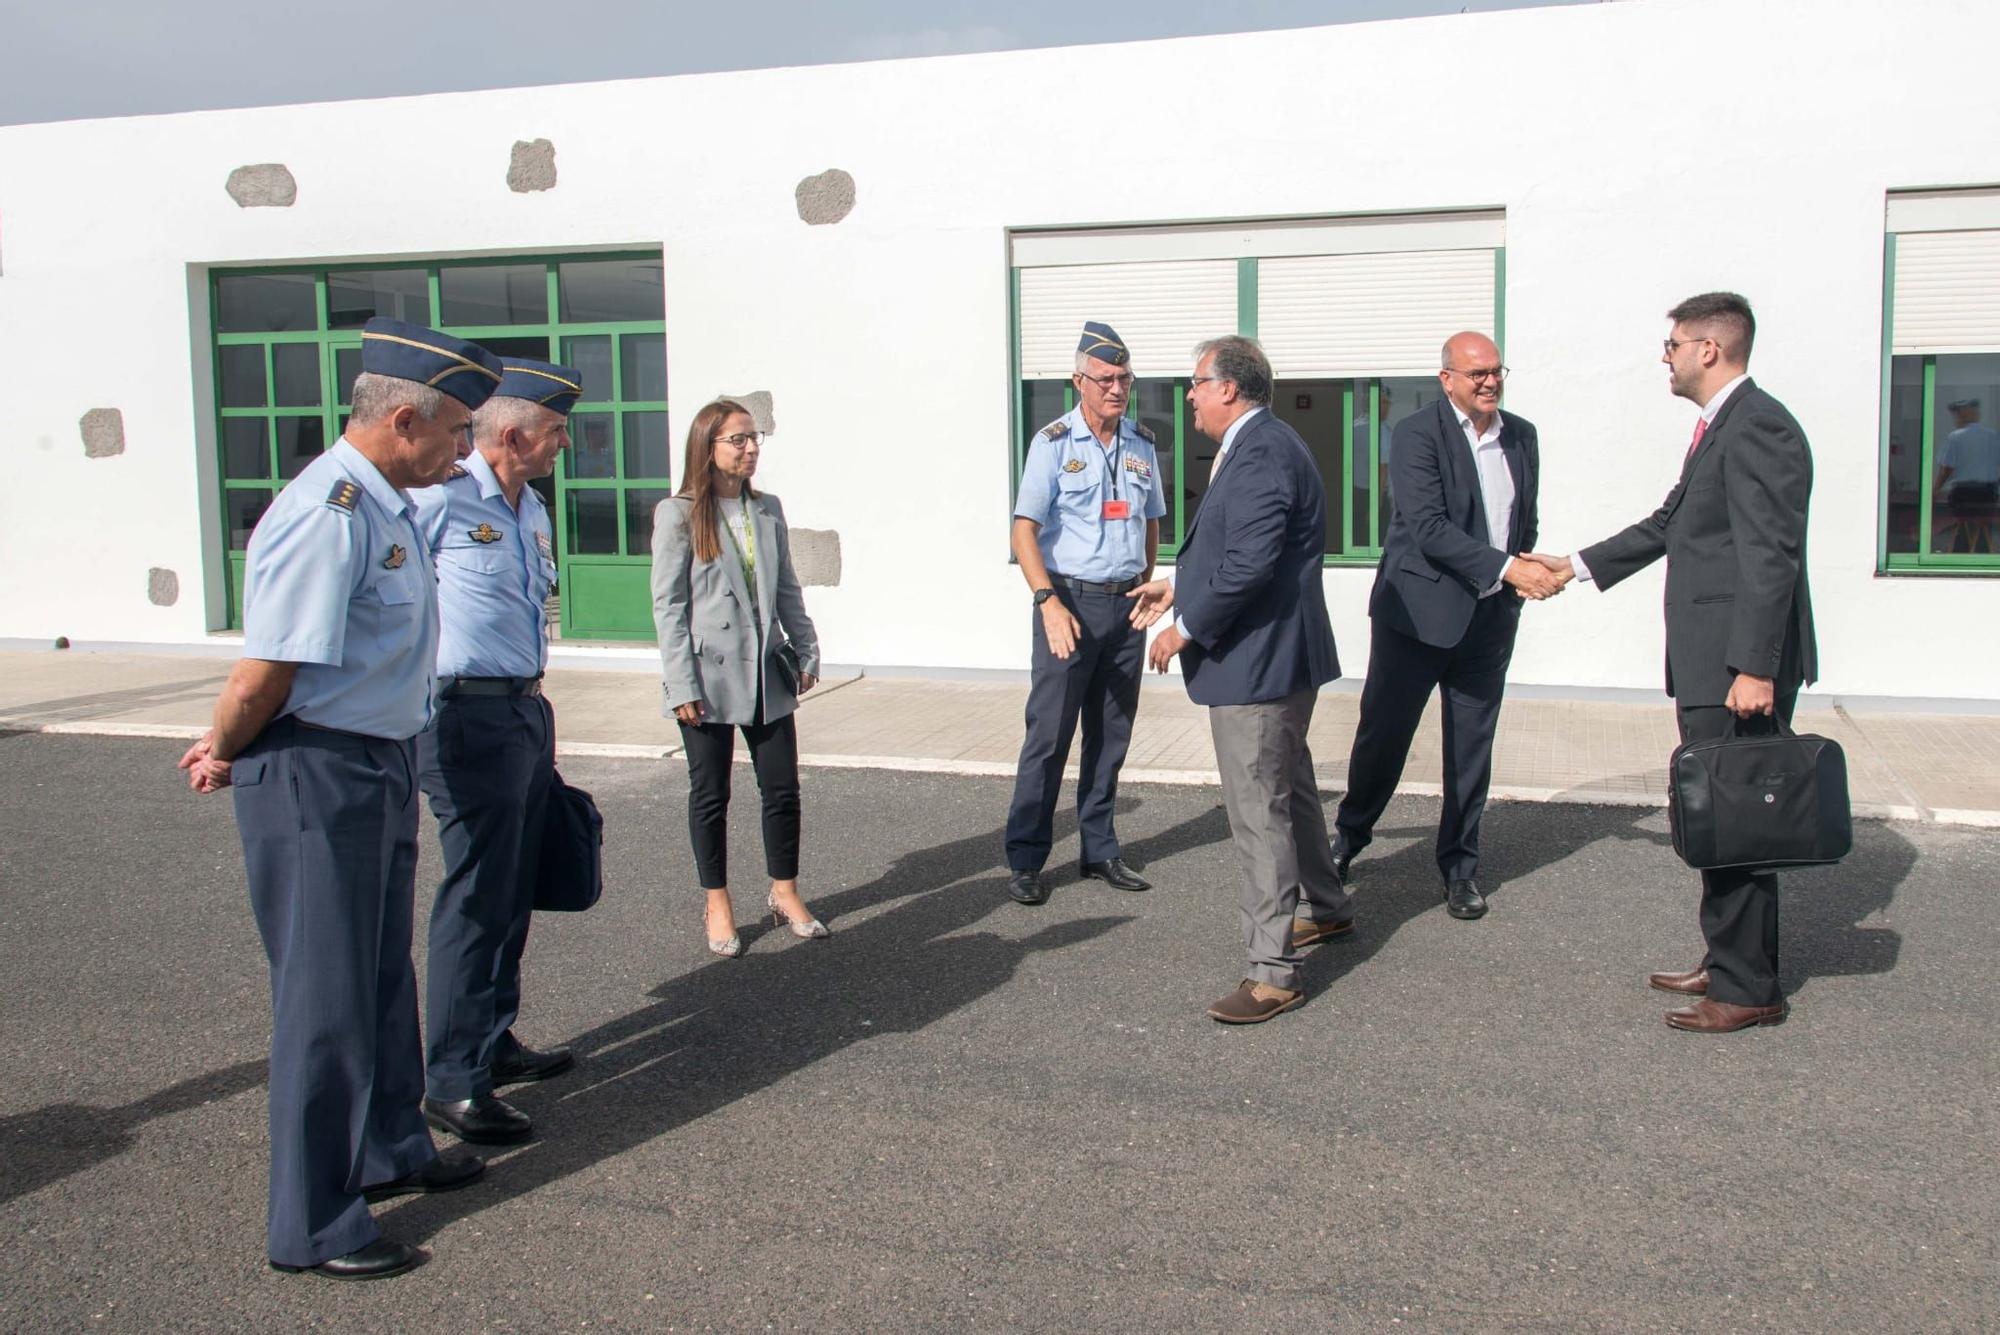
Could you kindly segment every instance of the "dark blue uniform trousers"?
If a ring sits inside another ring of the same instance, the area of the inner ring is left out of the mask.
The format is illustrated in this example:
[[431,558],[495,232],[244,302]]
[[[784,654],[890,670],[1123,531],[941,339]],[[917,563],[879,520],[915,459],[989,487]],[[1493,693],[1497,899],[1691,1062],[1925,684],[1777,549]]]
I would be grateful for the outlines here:
[[1078,814],[1082,862],[1098,862],[1121,856],[1113,822],[1118,775],[1126,756],[1139,697],[1145,635],[1128,622],[1133,602],[1122,595],[1074,590],[1057,584],[1056,595],[1080,623],[1078,643],[1067,661],[1058,659],[1049,650],[1041,609],[1032,611],[1033,656],[1024,737],[1005,837],[1007,864],[1011,870],[1042,870],[1051,849],[1053,816],[1073,735],[1081,722],[1082,738],[1078,786]]
[[419,1108],[422,1068],[411,941],[417,821],[414,745],[310,728],[287,717],[271,722],[235,760],[231,773],[251,903],[270,964],[274,1016],[269,1085],[271,1158],[268,1257],[281,1264],[306,1267],[363,1247],[380,1236],[361,1192],[419,1170],[437,1156]]
[[443,701],[431,726],[417,740],[420,781],[438,824],[445,865],[430,919],[426,995],[426,1089],[432,1098],[454,1101],[491,1094],[490,1066],[507,1043],[520,1006],[520,965],[530,925],[546,806],[554,763],[554,716],[546,699],[536,696],[462,696]]

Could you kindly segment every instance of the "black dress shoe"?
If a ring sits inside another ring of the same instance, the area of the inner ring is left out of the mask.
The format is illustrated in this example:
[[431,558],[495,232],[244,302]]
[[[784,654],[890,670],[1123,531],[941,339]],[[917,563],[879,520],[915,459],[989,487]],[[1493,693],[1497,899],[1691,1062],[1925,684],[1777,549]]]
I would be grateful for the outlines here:
[[1048,895],[1048,888],[1038,871],[1018,870],[1009,873],[1008,892],[1017,903],[1030,906],[1044,904]]
[[1486,914],[1488,905],[1473,879],[1450,880],[1445,887],[1447,910],[1450,916],[1461,919],[1476,919]]
[[575,1063],[573,1050],[565,1046],[543,1051],[533,1049],[515,1042],[505,1054],[496,1056],[490,1067],[491,1081],[496,1086],[532,1082],[550,1078],[569,1070]]
[[1334,868],[1337,877],[1343,885],[1350,879],[1350,869],[1356,853],[1351,850],[1344,850],[1336,839],[1331,848]]
[[329,1279],[358,1281],[387,1278],[413,1269],[423,1261],[424,1254],[409,1244],[379,1239],[348,1254],[309,1266],[286,1265],[273,1261],[269,1263],[273,1270],[289,1273],[310,1272]]
[[423,1116],[433,1128],[449,1132],[465,1142],[485,1144],[508,1144],[528,1140],[532,1135],[532,1123],[528,1116],[491,1094],[453,1102],[425,1097],[422,1102]]
[[1150,890],[1151,883],[1136,874],[1119,857],[1103,861],[1080,863],[1079,870],[1082,877],[1100,879],[1118,890],[1136,892]]
[[451,1191],[467,1186],[482,1175],[485,1167],[483,1159],[466,1151],[453,1151],[440,1154],[420,1169],[395,1180],[363,1188],[363,1196],[371,1203],[403,1195]]

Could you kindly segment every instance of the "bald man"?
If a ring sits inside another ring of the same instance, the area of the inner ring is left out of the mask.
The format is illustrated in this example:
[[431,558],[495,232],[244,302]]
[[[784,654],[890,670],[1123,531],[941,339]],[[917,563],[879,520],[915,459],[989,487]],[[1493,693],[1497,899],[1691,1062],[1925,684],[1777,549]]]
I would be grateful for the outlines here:
[[[1523,600],[1552,597],[1564,581],[1535,561],[1523,559],[1537,539],[1537,434],[1531,422],[1499,408],[1506,372],[1495,344],[1483,334],[1463,331],[1444,343],[1439,376],[1446,398],[1405,418],[1394,430],[1389,479],[1394,508],[1370,601],[1371,651],[1344,797],[1338,809],[1333,844],[1336,869],[1344,880],[1397,787],[1417,727],[1433,689],[1443,689],[1443,806],[1436,850],[1447,910],[1455,919],[1478,919],[1488,907],[1477,882],[1480,825],[1490,780],[1491,750]],[[1312,925],[1300,920],[1294,937],[1311,936]]]

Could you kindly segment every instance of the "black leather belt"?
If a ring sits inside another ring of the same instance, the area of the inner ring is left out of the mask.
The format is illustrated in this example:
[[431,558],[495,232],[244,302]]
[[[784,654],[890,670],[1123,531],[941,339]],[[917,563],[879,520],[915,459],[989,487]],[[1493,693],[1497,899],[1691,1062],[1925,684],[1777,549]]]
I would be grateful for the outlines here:
[[1050,572],[1049,577],[1053,583],[1078,591],[1102,594],[1122,595],[1137,587],[1141,581],[1136,577],[1107,582],[1088,581]]
[[534,677],[469,677],[441,678],[439,682],[439,699],[450,699],[465,696],[492,696],[496,697],[537,696],[542,695],[542,678],[538,675]]

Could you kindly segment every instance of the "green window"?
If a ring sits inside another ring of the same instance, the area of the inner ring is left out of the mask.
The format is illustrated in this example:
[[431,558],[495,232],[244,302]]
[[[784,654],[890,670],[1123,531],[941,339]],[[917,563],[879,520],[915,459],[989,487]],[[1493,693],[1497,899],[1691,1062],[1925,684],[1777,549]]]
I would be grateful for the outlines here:
[[571,415],[572,446],[559,460],[555,477],[534,484],[550,506],[556,538],[562,635],[574,638],[651,640],[650,551],[652,509],[671,492],[662,268],[656,252],[281,269],[217,269],[211,275],[222,507],[230,627],[240,627],[244,558],[251,532],[275,494],[344,431],[352,383],[360,368],[360,327],[378,314],[430,326],[479,342],[497,355],[555,360],[580,370],[586,392]]

